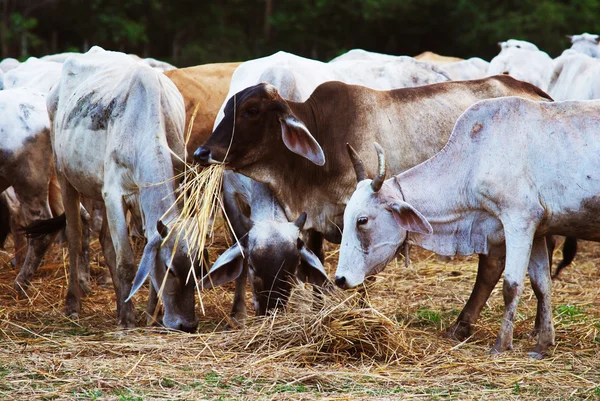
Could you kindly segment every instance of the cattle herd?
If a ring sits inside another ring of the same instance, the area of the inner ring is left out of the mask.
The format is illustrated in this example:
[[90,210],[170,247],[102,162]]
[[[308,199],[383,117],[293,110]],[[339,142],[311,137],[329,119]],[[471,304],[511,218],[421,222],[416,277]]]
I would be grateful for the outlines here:
[[[81,313],[80,296],[90,290],[89,239],[98,220],[100,242],[117,297],[117,323],[122,329],[136,326],[131,296],[151,277],[147,313],[155,311],[159,289],[163,305],[162,324],[168,329],[196,331],[195,282],[188,279],[191,269],[204,289],[235,281],[232,320],[242,325],[246,317],[246,281],[250,283],[257,315],[285,307],[294,282],[311,282],[316,296],[326,296],[332,282],[343,289],[357,287],[413,245],[447,256],[479,254],[479,265],[472,295],[448,334],[460,340],[467,338],[491,292],[504,271],[504,315],[493,353],[511,350],[515,315],[527,271],[538,303],[535,328],[538,338],[531,357],[543,357],[554,342],[550,272],[555,236],[566,236],[564,266],[574,255],[577,239],[600,241],[600,138],[595,130],[600,119],[600,90],[594,72],[600,69],[599,35],[571,35],[572,46],[555,59],[528,42],[513,39],[500,43],[500,53],[489,63],[479,58],[463,60],[427,52],[413,58],[352,50],[326,63],[281,52],[259,59],[178,69],[166,63],[94,47],[85,53],[67,53],[19,61],[5,58],[0,66],[0,248],[11,233],[16,252],[13,263],[20,269],[13,286],[22,295],[51,245],[59,234],[68,242],[69,276],[65,313],[75,316]],[[177,193],[187,160],[202,166],[219,163],[227,169],[223,179],[222,204],[237,242],[209,266],[200,262],[200,251],[170,235],[182,212]],[[341,244],[337,269],[331,282],[323,266],[323,240]],[[140,263],[136,266],[130,235],[139,235],[147,240]],[[184,133],[192,122],[190,138]]]

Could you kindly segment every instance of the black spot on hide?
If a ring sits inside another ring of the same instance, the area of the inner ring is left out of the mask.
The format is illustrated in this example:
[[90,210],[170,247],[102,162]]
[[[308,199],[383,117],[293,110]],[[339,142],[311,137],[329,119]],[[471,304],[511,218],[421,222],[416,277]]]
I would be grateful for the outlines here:
[[34,106],[29,104],[23,103],[21,104],[19,104],[19,109],[23,116],[23,118],[25,121],[29,119],[30,116],[32,111],[34,110]]
[[90,117],[91,121],[91,129],[95,131],[106,130],[109,121],[117,103],[117,99],[112,99],[108,105],[103,104],[92,100],[96,91],[92,91],[78,99],[75,106],[71,111],[68,118],[70,120],[73,118],[81,118]]

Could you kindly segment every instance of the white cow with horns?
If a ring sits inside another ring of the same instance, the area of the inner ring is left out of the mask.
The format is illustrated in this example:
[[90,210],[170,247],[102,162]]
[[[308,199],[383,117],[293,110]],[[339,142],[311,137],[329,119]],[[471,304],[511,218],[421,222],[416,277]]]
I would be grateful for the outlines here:
[[[165,327],[192,332],[198,325],[194,310],[194,283],[186,281],[192,264],[187,245],[183,240],[174,247],[174,235],[168,235],[179,213],[176,203],[176,184],[173,178],[182,168],[182,161],[185,150],[183,133],[185,120],[185,112],[183,99],[176,86],[164,75],[122,53],[106,51],[96,46],[87,53],[71,57],[65,61],[61,78],[48,95],[47,105],[52,125],[52,137],[56,164],[65,208],[70,261],[70,273],[66,307],[67,314],[77,314],[80,309],[80,296],[77,284],[77,257],[81,250],[81,223],[78,211],[80,195],[105,202],[108,225],[117,257],[117,276],[114,281],[117,294],[118,323],[120,327],[134,327],[135,319],[131,297],[150,274],[155,291],[165,282],[163,294],[164,310],[163,322]],[[134,255],[130,244],[126,215],[128,211],[144,225],[144,234],[148,241],[132,288],[135,271]]]
[[[600,101],[569,101],[554,103],[542,103],[515,97],[508,97],[481,101],[472,106],[458,119],[447,145],[432,158],[401,174],[385,180],[385,163],[382,150],[378,148],[380,170],[375,180],[369,180],[358,169],[359,183],[345,210],[343,236],[335,282],[342,287],[354,287],[362,283],[366,276],[379,272],[392,260],[402,245],[407,242],[443,255],[467,255],[475,253],[505,258],[503,295],[505,302],[504,317],[496,343],[492,349],[494,353],[512,349],[514,319],[527,270],[538,302],[535,330],[538,334],[538,342],[531,356],[541,358],[555,341],[550,297],[551,283],[545,235],[561,235],[596,241],[600,240],[600,131]],[[502,271],[500,264],[490,281],[493,288]]]

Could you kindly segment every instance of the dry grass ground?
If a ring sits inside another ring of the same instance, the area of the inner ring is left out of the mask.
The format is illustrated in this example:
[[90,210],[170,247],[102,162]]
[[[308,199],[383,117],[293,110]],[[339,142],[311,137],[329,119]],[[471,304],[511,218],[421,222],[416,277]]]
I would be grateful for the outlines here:
[[[413,250],[411,267],[389,266],[368,289],[368,299],[360,301],[361,294],[334,295],[335,301],[350,296],[343,308],[332,308],[333,301],[325,302],[326,313],[311,312],[305,291],[297,291],[291,312],[286,315],[251,320],[245,329],[224,333],[225,318],[232,302],[231,287],[202,292],[204,310],[197,335],[167,333],[155,328],[142,328],[128,332],[117,332],[113,289],[95,285],[83,304],[79,321],[71,321],[62,314],[66,289],[66,252],[56,245],[32,283],[28,299],[16,299],[11,286],[16,274],[4,260],[0,266],[0,399],[13,400],[57,399],[62,400],[180,400],[195,399],[228,400],[249,399],[274,400],[297,399],[303,400],[465,399],[491,400],[506,399],[600,399],[600,244],[584,243],[574,263],[554,286],[553,302],[557,341],[553,355],[541,361],[529,359],[526,354],[536,343],[530,335],[535,314],[535,297],[528,287],[521,301],[515,331],[515,351],[496,357],[487,356],[502,319],[501,286],[497,286],[469,342],[459,343],[442,337],[442,331],[453,322],[466,301],[475,279],[476,263],[472,257],[441,264],[429,253]],[[102,258],[97,241],[93,243],[93,276],[98,277]],[[142,317],[147,290],[135,296],[140,326],[146,320]],[[329,272],[334,272],[338,254],[331,248],[325,264]],[[211,260],[227,246],[222,236],[212,245]]]

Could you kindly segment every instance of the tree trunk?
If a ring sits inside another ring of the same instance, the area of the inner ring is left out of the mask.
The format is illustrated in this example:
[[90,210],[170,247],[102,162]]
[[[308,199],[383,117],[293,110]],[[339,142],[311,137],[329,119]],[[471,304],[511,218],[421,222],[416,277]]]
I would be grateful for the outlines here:
[[21,33],[21,46],[20,59],[24,59],[28,57],[28,37],[27,32],[28,31],[24,30]]
[[2,15],[2,29],[0,30],[0,34],[1,54],[3,59],[9,56],[8,40],[7,35],[8,28],[9,24],[9,17],[8,12],[9,0],[5,0],[3,4]]
[[264,40],[266,44],[269,41],[270,37],[271,29],[271,25],[269,20],[272,14],[272,0],[266,0],[265,6],[265,10],[264,31]]

